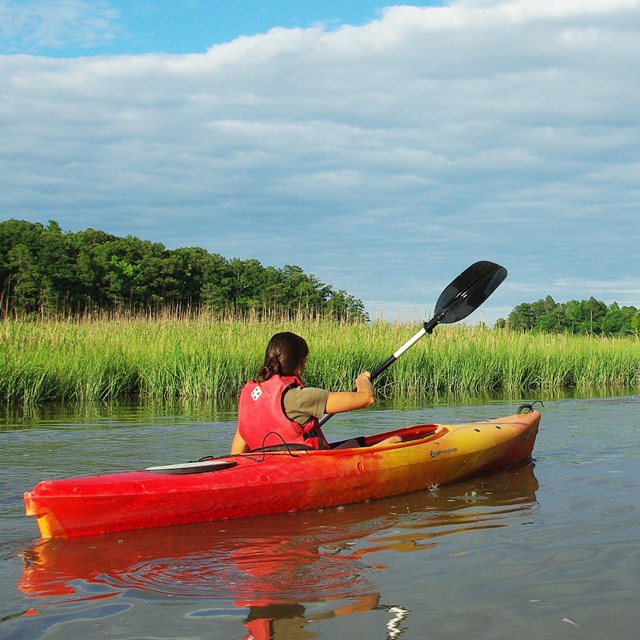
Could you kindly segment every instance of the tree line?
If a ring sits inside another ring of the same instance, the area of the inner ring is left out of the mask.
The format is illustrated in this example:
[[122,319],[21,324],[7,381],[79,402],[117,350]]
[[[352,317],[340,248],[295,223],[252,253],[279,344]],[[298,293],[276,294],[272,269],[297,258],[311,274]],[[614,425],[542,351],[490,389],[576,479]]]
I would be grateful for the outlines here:
[[597,335],[606,336],[640,335],[640,311],[634,306],[620,306],[615,302],[609,305],[592,297],[587,300],[571,300],[565,303],[556,303],[550,295],[536,302],[518,304],[506,319],[498,319],[496,326],[513,330]]
[[[133,313],[170,309],[178,313],[206,311],[221,314],[268,314],[283,317],[298,315],[327,317],[354,322],[368,321],[363,302],[342,290],[337,291],[314,276],[305,274],[299,266],[265,267],[257,260],[228,259],[196,247],[169,250],[163,244],[128,236],[123,238],[95,229],[64,233],[57,222],[49,221],[47,225],[11,219],[0,223],[0,316],[57,315],[79,315],[96,312],[126,311]],[[595,299],[557,303],[550,295],[536,302],[518,304],[506,319],[498,319],[496,327],[519,331],[563,332],[609,336],[640,334],[640,311],[632,306],[608,305]]]
[[314,276],[305,274],[299,266],[287,265],[282,268],[265,267],[257,260],[228,259],[197,247],[169,250],[162,244],[130,236],[120,237],[92,228],[77,232],[64,232],[56,221],[49,221],[47,225],[14,219],[0,222],[0,314],[21,316],[62,314],[79,315],[100,311],[124,311],[134,313],[170,309],[176,313],[206,311],[223,314],[275,314],[280,317],[299,315],[328,317],[353,322],[368,320],[363,302],[342,290],[337,291]]

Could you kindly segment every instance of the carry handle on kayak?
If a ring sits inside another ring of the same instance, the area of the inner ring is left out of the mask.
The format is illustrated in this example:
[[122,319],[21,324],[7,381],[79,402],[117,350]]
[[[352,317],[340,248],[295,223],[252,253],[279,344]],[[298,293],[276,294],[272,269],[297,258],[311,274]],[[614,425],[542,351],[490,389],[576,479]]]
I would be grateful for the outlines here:
[[[375,368],[371,373],[372,382],[427,333],[431,333],[438,324],[446,324],[460,321],[477,309],[495,290],[504,280],[507,275],[507,271],[504,267],[490,261],[478,261],[466,269],[445,288],[438,299],[433,317],[425,323],[419,331],[386,360]],[[324,424],[335,414],[325,414],[320,420],[320,425]]]

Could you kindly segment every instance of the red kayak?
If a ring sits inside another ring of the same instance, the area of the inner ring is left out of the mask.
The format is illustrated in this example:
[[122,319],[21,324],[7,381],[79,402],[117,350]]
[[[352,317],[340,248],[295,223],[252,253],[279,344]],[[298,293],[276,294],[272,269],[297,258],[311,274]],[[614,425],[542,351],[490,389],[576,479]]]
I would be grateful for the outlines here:
[[[43,481],[24,496],[27,515],[36,517],[43,538],[75,537],[127,530],[228,519],[329,507],[407,493],[459,481],[472,476],[512,465],[531,456],[541,415],[529,407],[528,412],[482,422],[452,425],[441,424],[419,425],[366,437],[365,446],[351,449],[262,451],[190,463],[148,468],[144,470],[65,479]],[[389,445],[377,444],[392,435],[401,435],[403,442]]]
[[[168,595],[192,595],[205,593],[211,597],[235,600],[252,594],[258,600],[275,593],[278,599],[295,599],[301,588],[339,599],[353,595],[354,587],[364,576],[361,563],[369,555],[393,549],[398,552],[415,551],[429,537],[432,543],[467,528],[507,526],[529,511],[535,502],[538,486],[533,463],[526,462],[466,483],[374,501],[350,505],[344,509],[331,509],[262,516],[258,520],[251,518],[122,532],[82,538],[37,540],[21,553],[24,563],[17,587],[30,597],[76,595],[80,598],[87,596],[87,583],[107,586],[112,594],[114,588],[131,588]],[[103,597],[104,589],[89,589],[99,598]],[[478,488],[478,495],[466,495],[470,487]],[[345,553],[333,554],[339,548]]]

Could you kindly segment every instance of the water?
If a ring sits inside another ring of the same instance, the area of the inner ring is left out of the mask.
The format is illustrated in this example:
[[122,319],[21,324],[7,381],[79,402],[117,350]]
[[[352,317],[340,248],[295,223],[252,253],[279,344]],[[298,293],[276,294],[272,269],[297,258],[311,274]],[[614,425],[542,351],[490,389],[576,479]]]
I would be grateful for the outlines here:
[[[336,509],[227,522],[173,527],[70,541],[39,541],[34,519],[24,517],[21,495],[40,479],[140,467],[225,453],[235,427],[232,414],[201,415],[160,414],[154,409],[119,408],[3,419],[0,424],[0,638],[217,639],[267,638],[305,640],[355,636],[376,639],[489,639],[636,638],[640,614],[640,396],[546,401],[533,461],[518,468],[431,491]],[[475,405],[377,410],[336,417],[326,426],[332,439],[417,423],[468,421],[511,414],[518,403],[488,402]]]

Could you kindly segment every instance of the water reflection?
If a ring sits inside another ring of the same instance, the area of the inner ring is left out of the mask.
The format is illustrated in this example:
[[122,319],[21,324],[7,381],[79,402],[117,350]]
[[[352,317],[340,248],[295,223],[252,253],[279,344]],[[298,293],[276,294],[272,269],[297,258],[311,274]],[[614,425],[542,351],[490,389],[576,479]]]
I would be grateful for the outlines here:
[[[81,604],[85,612],[88,605],[113,616],[114,598],[120,602],[134,600],[135,593],[213,602],[232,601],[234,613],[242,618],[248,634],[255,638],[307,640],[314,638],[313,623],[324,619],[375,610],[383,615],[388,639],[402,634],[402,620],[411,613],[399,603],[382,603],[380,594],[390,581],[402,582],[402,577],[389,569],[397,553],[427,553],[444,536],[482,531],[530,521],[537,507],[536,496],[538,485],[531,462],[517,468],[434,490],[336,509],[129,532],[75,540],[40,540],[22,552],[24,567],[18,586],[33,602],[31,613],[53,614],[55,610]],[[220,615],[215,606],[190,613],[199,617]]]
[[154,401],[148,400],[69,403],[49,403],[34,405],[0,405],[0,429],[42,427],[51,424],[86,425],[111,426],[165,422],[182,422],[186,420],[199,422],[235,420],[237,416],[237,403],[222,403],[212,400],[206,402],[186,400],[166,400]]
[[404,619],[410,612],[399,606],[378,605],[379,595],[374,593],[367,596],[361,596],[353,598],[353,602],[341,607],[314,613],[310,616],[305,607],[298,603],[275,603],[262,606],[252,606],[244,622],[248,635],[244,640],[313,640],[319,635],[308,629],[309,623],[346,615],[370,611],[375,609],[385,611],[388,616],[386,627],[388,640],[392,640],[400,636],[405,629],[401,624]]
[[[213,421],[234,421],[237,417],[237,405],[234,400],[220,401],[214,399],[204,400],[185,399],[157,400],[146,399],[102,402],[27,404],[24,405],[0,405],[0,429],[32,427],[36,424],[60,423],[66,421],[71,424],[94,423],[102,421],[110,423],[156,423],[163,420],[180,422],[186,420],[202,422]],[[413,410],[417,408],[456,407],[472,405],[508,404],[518,406],[522,401],[541,399],[545,401],[572,399],[587,399],[621,397],[637,395],[637,387],[602,385],[599,386],[551,388],[520,390],[494,390],[474,392],[446,391],[435,391],[420,397],[380,398],[376,404],[376,410]]]

